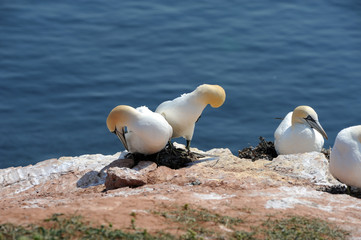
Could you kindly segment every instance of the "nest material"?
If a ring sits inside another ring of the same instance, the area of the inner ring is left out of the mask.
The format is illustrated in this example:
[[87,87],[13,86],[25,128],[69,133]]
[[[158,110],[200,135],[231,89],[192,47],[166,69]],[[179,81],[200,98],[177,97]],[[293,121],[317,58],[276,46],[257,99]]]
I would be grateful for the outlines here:
[[316,190],[329,193],[332,194],[346,194],[351,196],[357,198],[361,199],[361,189],[359,188],[353,187],[349,187],[349,190],[346,185],[333,185],[331,186],[321,186],[316,189]]
[[272,160],[272,159],[277,157],[278,155],[275,149],[274,144],[273,142],[269,141],[267,142],[263,137],[259,137],[260,143],[255,147],[251,146],[238,151],[238,157],[242,158],[251,159],[253,160],[251,161],[255,161],[259,159],[263,159]]
[[331,148],[328,149],[322,148],[321,153],[323,153],[327,159],[328,161],[330,158]]
[[[255,161],[259,159],[263,159],[272,160],[272,159],[277,157],[278,155],[275,149],[274,144],[274,143],[270,141],[266,141],[262,136],[260,138],[259,136],[260,143],[255,147],[251,146],[238,151],[238,157],[242,158],[251,159],[253,160],[251,161]],[[329,161],[331,149],[328,149],[322,148],[321,152],[321,154],[322,152]]]
[[131,158],[134,160],[134,164],[136,165],[141,161],[150,161],[154,162],[159,166],[165,166],[173,169],[177,169],[182,168],[186,166],[190,163],[197,160],[202,156],[196,153],[190,152],[188,154],[188,151],[184,149],[180,148],[170,147],[168,144],[164,149],[157,153],[150,155],[145,155],[137,153],[130,153],[125,157],[127,158]]
[[344,185],[332,185],[330,186],[321,186],[316,189],[316,190],[329,193],[334,194],[347,194],[347,187]]

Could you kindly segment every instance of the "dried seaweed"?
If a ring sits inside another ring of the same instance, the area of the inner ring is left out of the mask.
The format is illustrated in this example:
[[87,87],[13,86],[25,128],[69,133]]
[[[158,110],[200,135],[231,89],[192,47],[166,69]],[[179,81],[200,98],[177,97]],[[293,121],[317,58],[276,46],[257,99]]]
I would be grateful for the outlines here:
[[349,187],[349,190],[346,185],[332,185],[330,186],[321,186],[316,189],[319,191],[326,192],[332,194],[346,194],[351,196],[352,197],[358,198],[361,199],[361,189],[359,188],[353,187]]
[[184,149],[180,148],[170,147],[168,144],[164,149],[157,153],[150,155],[145,155],[137,153],[130,153],[125,157],[127,158],[131,158],[135,161],[134,162],[136,166],[140,161],[150,161],[154,162],[159,166],[165,166],[173,169],[177,169],[185,167],[190,163],[197,160],[202,156],[196,153],[190,152],[188,154],[188,151]]
[[323,153],[327,159],[328,161],[330,158],[331,148],[328,149],[322,148],[321,153]]
[[[251,159],[254,161],[261,159],[265,159],[270,160],[277,157],[278,155],[275,149],[274,144],[272,141],[266,141],[262,136],[260,137],[259,138],[260,142],[259,143],[255,148],[251,146],[238,151],[238,157],[242,158]],[[331,149],[330,148],[328,149],[322,148],[321,152],[321,154],[322,152],[329,161]]]
[[238,151],[238,157],[242,158],[251,159],[254,161],[261,159],[265,159],[270,160],[277,157],[278,156],[274,146],[274,143],[270,141],[266,141],[262,136],[260,138],[259,136],[260,143],[255,147],[251,146]]

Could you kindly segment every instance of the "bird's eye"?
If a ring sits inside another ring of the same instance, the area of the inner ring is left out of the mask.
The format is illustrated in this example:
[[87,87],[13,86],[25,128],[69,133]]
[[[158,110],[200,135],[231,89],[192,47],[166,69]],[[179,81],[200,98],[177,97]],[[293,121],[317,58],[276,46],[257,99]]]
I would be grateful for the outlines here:
[[314,119],[309,115],[305,118],[303,119],[310,121],[314,121]]

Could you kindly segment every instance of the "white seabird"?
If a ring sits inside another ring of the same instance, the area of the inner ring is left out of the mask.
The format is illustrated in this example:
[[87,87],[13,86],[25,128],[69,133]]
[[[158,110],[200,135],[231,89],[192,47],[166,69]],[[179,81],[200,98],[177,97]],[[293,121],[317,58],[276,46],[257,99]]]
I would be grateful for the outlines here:
[[110,112],[106,121],[109,131],[116,134],[122,142],[126,150],[132,153],[139,153],[147,155],[157,153],[163,149],[171,138],[172,134],[172,128],[164,118],[162,115],[152,112],[146,106],[135,108],[124,105],[119,105]]
[[331,174],[337,179],[348,186],[351,186],[361,188],[361,125],[346,128],[340,131],[337,136],[333,147],[330,156],[330,160],[329,169]]
[[275,146],[276,150],[279,155],[300,153],[316,151],[319,152],[321,151],[324,143],[324,138],[328,139],[326,132],[323,129],[318,120],[317,114],[311,107],[307,106],[297,106],[293,112],[289,112],[284,119],[280,124],[276,130],[274,134],[275,142]]
[[157,107],[156,112],[164,116],[164,117],[173,128],[173,133],[172,138],[176,138],[181,137],[185,138],[187,143],[186,147],[189,151],[191,141],[194,133],[195,124],[199,119],[204,108],[209,104],[214,108],[218,108],[224,103],[226,95],[224,89],[218,85],[214,85],[204,84],[197,87],[193,92],[181,95],[181,96],[170,101],[166,101],[162,103]]

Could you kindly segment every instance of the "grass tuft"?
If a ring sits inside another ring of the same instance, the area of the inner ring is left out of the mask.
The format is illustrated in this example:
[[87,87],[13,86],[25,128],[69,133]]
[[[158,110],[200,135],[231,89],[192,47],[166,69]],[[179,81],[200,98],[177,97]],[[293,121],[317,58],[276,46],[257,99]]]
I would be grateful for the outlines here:
[[156,236],[149,235],[146,230],[129,233],[118,230],[114,230],[110,227],[107,227],[102,225],[96,228],[89,225],[89,223],[84,223],[81,216],[75,216],[66,218],[61,214],[54,214],[51,218],[44,220],[50,224],[50,226],[46,228],[41,226],[30,225],[26,227],[20,226],[16,226],[12,224],[4,224],[0,225],[0,240],[7,239],[37,239],[41,240],[46,239],[55,239],[53,240],[62,239],[150,239],[148,240],[157,239],[174,239],[169,235],[161,233]]
[[265,221],[262,225],[262,233],[269,239],[344,239],[348,234],[347,232],[342,230],[338,228],[333,228],[330,224],[325,221],[318,219],[311,219],[303,217],[296,216],[285,219],[279,220],[269,220]]
[[[184,240],[207,239],[236,239],[240,240],[267,239],[337,239],[345,239],[350,233],[333,226],[325,221],[319,219],[294,216],[279,220],[271,220],[270,218],[257,226],[253,226],[249,232],[235,229],[250,225],[240,219],[227,216],[223,216],[209,211],[205,209],[193,209],[187,204],[168,212],[152,212],[156,214],[181,225],[180,229],[184,230],[184,234],[180,236],[172,235],[168,233],[160,232],[153,234],[149,234],[146,229],[142,230],[136,227],[134,218],[131,219],[131,232],[125,232],[121,230],[112,229],[112,225],[106,226],[92,227],[89,223],[85,223],[80,216],[67,217],[61,214],[55,214],[50,218],[45,220],[47,227],[33,225],[23,226],[16,226],[12,224],[4,224],[0,225],[0,240],[7,239],[36,239],[40,240],[49,239],[125,239],[150,240],[157,239],[168,240],[179,239]],[[220,224],[226,226],[230,230],[225,231],[219,228],[214,227]]]
[[185,204],[183,207],[179,207],[175,210],[168,212],[154,212],[157,214],[176,222],[184,223],[188,228],[198,224],[202,222],[211,222],[225,225],[227,227],[233,227],[233,226],[243,222],[243,220],[239,218],[235,218],[227,216],[223,216],[216,213],[213,213],[208,210],[203,208],[199,210],[190,208],[189,204]]
[[174,222],[180,223],[183,226],[179,227],[187,233],[181,239],[199,239],[204,237],[207,238],[216,238],[214,239],[222,238],[223,233],[215,231],[218,229],[217,225],[222,225],[233,230],[236,225],[243,223],[243,219],[227,216],[223,216],[203,208],[199,209],[194,209],[189,206],[189,204],[186,204],[180,207],[175,207],[175,210],[167,212],[152,212]]
[[[345,239],[350,233],[333,226],[327,222],[319,219],[294,216],[280,220],[271,220],[271,217],[258,226],[253,226],[251,231],[245,231],[235,230],[239,226],[250,226],[241,219],[228,216],[224,216],[214,213],[213,213],[206,209],[193,209],[187,203],[181,207],[178,207],[174,210],[166,212],[153,212],[165,218],[182,224],[184,226],[181,228],[187,232],[183,237],[183,239],[198,239],[202,238],[223,239],[242,239],[246,240],[255,239]],[[233,231],[227,233],[221,230],[216,228],[213,226],[221,224]],[[248,208],[246,212],[251,212]]]

